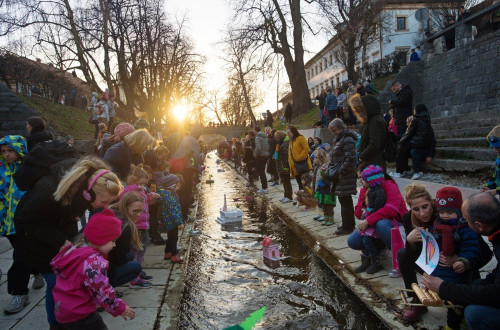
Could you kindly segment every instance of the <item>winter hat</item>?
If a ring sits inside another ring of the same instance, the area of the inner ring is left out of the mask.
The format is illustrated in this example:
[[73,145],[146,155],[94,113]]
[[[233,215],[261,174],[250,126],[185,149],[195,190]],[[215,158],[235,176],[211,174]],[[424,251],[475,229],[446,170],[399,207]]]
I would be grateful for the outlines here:
[[91,216],[87,224],[83,230],[83,232],[87,240],[91,243],[98,246],[104,245],[111,241],[117,239],[121,234],[121,230],[122,222],[116,218],[114,212],[109,209],[104,209],[102,212],[94,214],[95,215]]
[[373,188],[381,185],[384,181],[384,169],[381,167],[377,165],[369,165],[362,171],[361,175],[362,179],[368,184],[370,188]]
[[490,145],[490,147],[495,148],[500,148],[500,125],[494,127],[490,133],[488,134],[487,139]]
[[455,212],[460,216],[461,215],[462,195],[459,189],[452,187],[448,186],[438,190],[436,193],[436,197],[434,201],[435,205],[437,211],[443,210],[447,210]]
[[177,176],[173,174],[168,174],[164,180],[165,189],[168,190],[174,190],[176,185],[180,182],[180,180]]
[[322,147],[325,151],[326,152],[330,151],[331,147],[329,143],[323,143],[325,144],[321,145],[321,149]]
[[134,128],[137,129],[144,129],[148,130],[150,129],[150,125],[148,121],[147,120],[143,118],[139,118],[134,124]]
[[114,135],[120,137],[120,139],[122,139],[127,135],[135,131],[135,127],[128,123],[121,123],[117,125],[114,130]]

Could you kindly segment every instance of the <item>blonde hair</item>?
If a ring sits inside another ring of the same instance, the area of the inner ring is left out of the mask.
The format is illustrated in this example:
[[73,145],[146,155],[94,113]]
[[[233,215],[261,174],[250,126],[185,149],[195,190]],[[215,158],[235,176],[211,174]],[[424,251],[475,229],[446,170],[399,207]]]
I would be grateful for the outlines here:
[[121,214],[120,218],[124,223],[122,230],[126,225],[130,226],[132,234],[131,235],[131,244],[133,249],[141,251],[143,250],[143,246],[140,239],[137,227],[136,227],[135,223],[128,213],[128,207],[132,204],[136,202],[145,202],[141,195],[135,191],[131,191],[124,194],[121,198],[119,202],[114,204],[109,207],[116,210]]
[[[419,198],[423,198],[430,202],[433,209],[434,214],[434,206],[432,197],[423,185],[413,183],[406,186],[405,189],[405,200],[411,210],[411,205],[412,201]],[[428,227],[433,222],[426,223],[422,222],[415,216],[413,212],[411,212],[411,220],[412,224],[418,227]]]
[[141,153],[141,154],[146,150],[155,145],[156,139],[149,134],[146,129],[139,129],[129,134],[124,137],[124,141],[131,151],[136,154]]
[[[76,194],[87,188],[94,177],[103,170],[110,170],[109,166],[102,160],[94,156],[86,156],[88,157],[81,158],[64,176],[59,183],[57,188],[53,195],[55,200],[59,202],[63,205],[70,205]],[[123,187],[117,175],[112,172],[107,172],[109,173],[102,174],[94,183],[91,189],[96,195],[108,194],[115,196],[119,195]]]
[[142,164],[140,164],[136,166],[132,163],[130,166],[131,169],[128,176],[127,177],[126,182],[127,180],[127,185],[137,184],[141,179],[145,179],[149,182],[149,177],[148,172],[144,169]]
[[500,137],[500,125],[496,126],[490,131],[491,132],[487,135],[487,139],[489,142],[489,139],[491,136]]
[[313,153],[314,155],[314,163],[317,164],[322,165],[328,162],[328,158],[326,153],[321,147],[317,147],[314,151]]

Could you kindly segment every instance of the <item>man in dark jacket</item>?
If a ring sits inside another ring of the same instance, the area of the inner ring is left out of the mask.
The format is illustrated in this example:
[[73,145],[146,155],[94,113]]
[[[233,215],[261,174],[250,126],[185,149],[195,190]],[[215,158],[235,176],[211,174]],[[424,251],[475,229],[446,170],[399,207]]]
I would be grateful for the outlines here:
[[451,301],[456,304],[466,306],[464,313],[465,320],[471,329],[496,329],[500,321],[500,209],[500,201],[486,191],[469,197],[465,200],[462,206],[462,212],[469,225],[476,233],[487,236],[493,247],[493,251],[498,263],[494,270],[483,279],[477,281],[472,284],[460,284],[444,281],[439,278],[424,274],[422,284],[432,291],[437,292],[442,299]]
[[398,137],[401,137],[405,132],[407,127],[406,123],[407,117],[411,116],[412,110],[412,91],[409,85],[403,84],[399,81],[395,81],[391,87],[392,91],[396,94],[396,99],[389,100],[389,105],[393,107],[394,111],[394,116],[398,129]]
[[284,116],[287,124],[291,124],[292,122],[292,115],[293,111],[292,106],[290,103],[286,103],[288,104],[285,106]]
[[317,100],[318,100],[319,111],[320,117],[321,122],[324,123],[325,121],[325,117],[323,112],[324,110],[326,99],[327,95],[324,89],[322,87],[321,92],[321,93],[314,98]]
[[471,16],[471,13],[467,10],[466,10],[464,6],[460,6],[458,15],[457,22],[464,20],[470,16]]

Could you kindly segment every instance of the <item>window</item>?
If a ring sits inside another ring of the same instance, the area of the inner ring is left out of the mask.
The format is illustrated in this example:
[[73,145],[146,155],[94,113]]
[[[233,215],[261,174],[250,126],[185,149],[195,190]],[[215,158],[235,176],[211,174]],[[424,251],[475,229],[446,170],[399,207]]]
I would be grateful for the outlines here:
[[319,69],[321,73],[323,71],[323,67],[322,63],[319,64],[320,69]]
[[396,31],[404,31],[408,30],[407,25],[407,17],[405,16],[396,16]]
[[308,70],[307,75],[307,79],[310,80],[311,76],[310,78],[310,73]]
[[319,72],[318,71],[318,66],[316,65],[315,69],[316,67],[316,76]]
[[333,56],[331,53],[329,56],[330,65],[334,64],[333,63]]
[[398,62],[398,63],[400,66],[404,66],[409,62],[410,48],[411,47],[395,47],[395,50],[398,51],[402,51],[406,53],[406,56],[402,57]]
[[336,86],[339,87],[340,85],[340,77],[338,73],[336,76]]
[[324,64],[325,70],[328,66],[328,63],[326,59],[324,59]]

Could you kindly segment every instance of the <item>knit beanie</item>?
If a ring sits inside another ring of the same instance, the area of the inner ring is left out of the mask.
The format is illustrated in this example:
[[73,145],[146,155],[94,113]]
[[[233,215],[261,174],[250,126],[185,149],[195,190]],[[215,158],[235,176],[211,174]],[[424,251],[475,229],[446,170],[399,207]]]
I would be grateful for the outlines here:
[[381,185],[384,181],[384,172],[383,168],[377,165],[369,165],[362,171],[361,175],[362,179],[368,184],[370,188],[373,188]]
[[460,216],[461,215],[462,195],[459,189],[452,187],[448,186],[438,190],[436,193],[436,197],[434,201],[435,205],[437,211],[444,210],[448,210],[456,213]]
[[150,125],[148,121],[147,120],[143,118],[139,118],[134,124],[134,128],[137,129],[144,129],[148,130],[150,129]]
[[116,218],[114,212],[109,209],[104,209],[102,212],[94,214],[95,215],[91,216],[87,224],[83,230],[84,235],[89,242],[97,246],[101,246],[120,237],[121,231],[122,222]]
[[120,137],[120,139],[122,139],[127,135],[135,131],[135,127],[128,123],[121,123],[117,125],[114,130],[114,135]]
[[180,179],[175,175],[174,174],[170,174],[168,175],[167,175],[164,181],[164,185],[166,190],[174,190],[175,186],[179,183]]

